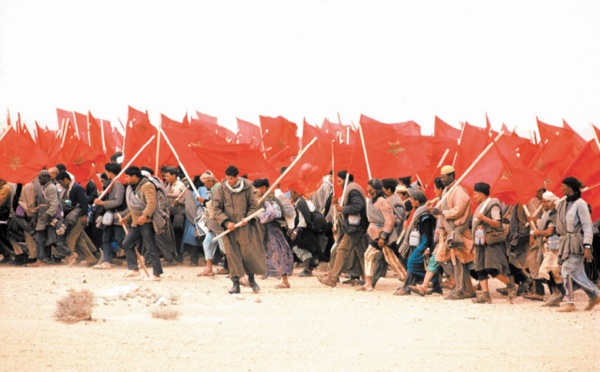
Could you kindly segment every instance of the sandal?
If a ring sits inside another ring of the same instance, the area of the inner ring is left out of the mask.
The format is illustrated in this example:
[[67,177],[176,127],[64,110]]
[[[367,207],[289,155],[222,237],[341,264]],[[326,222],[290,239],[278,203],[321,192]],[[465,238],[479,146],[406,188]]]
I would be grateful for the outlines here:
[[281,283],[277,285],[274,287],[277,289],[289,289],[291,286],[289,284]]

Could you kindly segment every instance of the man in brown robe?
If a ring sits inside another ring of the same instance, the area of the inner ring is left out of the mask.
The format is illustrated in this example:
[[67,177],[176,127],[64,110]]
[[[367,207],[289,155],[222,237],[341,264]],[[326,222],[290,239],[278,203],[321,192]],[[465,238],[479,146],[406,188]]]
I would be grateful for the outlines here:
[[240,227],[236,227],[236,223],[240,222],[258,210],[258,201],[251,182],[238,176],[240,171],[234,166],[229,166],[225,171],[226,178],[222,182],[222,186],[216,190],[212,200],[215,220],[225,229],[231,231],[223,239],[231,277],[233,285],[229,293],[240,293],[240,278],[247,274],[249,284],[255,294],[261,289],[255,280],[254,274],[266,274],[266,257],[261,233],[256,221],[243,222]]

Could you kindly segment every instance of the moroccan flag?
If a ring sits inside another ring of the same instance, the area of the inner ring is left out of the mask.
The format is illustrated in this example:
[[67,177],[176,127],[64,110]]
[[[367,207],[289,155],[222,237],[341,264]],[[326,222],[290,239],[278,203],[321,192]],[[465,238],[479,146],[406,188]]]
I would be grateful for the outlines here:
[[260,119],[261,131],[263,138],[263,147],[266,158],[276,169],[288,166],[299,151],[299,139],[297,136],[297,125],[280,116],[275,118],[263,116],[259,116]]
[[65,144],[62,148],[68,148],[72,147],[72,156],[69,160],[65,160],[64,163],[67,169],[75,178],[77,182],[84,186],[85,186],[90,179],[92,179],[97,172],[97,169],[103,168],[104,164],[106,161],[106,155],[101,151],[92,148],[80,139],[75,138]]
[[530,162],[528,168],[539,171],[546,176],[546,188],[556,193],[560,192],[562,177],[576,157],[581,152],[576,150],[576,147],[568,136],[558,135],[549,140],[549,142],[542,144],[541,148]]
[[[501,155],[500,156],[504,169],[500,178],[491,190],[491,196],[497,197],[501,201],[508,204],[514,204],[518,203],[525,204],[534,197],[538,189],[544,186],[544,182],[545,178],[543,174],[537,171],[529,169],[525,166],[510,162]],[[496,150],[499,149],[495,146]]]
[[536,120],[540,136],[541,144],[546,143],[558,135],[564,135],[566,131],[564,128],[559,127],[551,125],[541,121],[536,116]]
[[[490,132],[483,128],[477,127],[465,122],[463,129],[454,165],[457,177],[460,177],[487,146],[491,142]],[[448,164],[452,164],[450,161]]]
[[32,181],[44,167],[48,167],[49,163],[47,155],[31,140],[25,136],[19,135],[13,128],[9,128],[0,141],[0,177],[8,182],[21,183],[26,183]]
[[359,140],[350,145],[344,144],[334,143],[334,152],[332,169],[333,173],[333,181],[335,189],[335,195],[339,198],[342,194],[342,188],[338,186],[336,181],[338,171],[346,170],[354,176],[354,181],[358,184],[365,190],[369,179],[361,141]]
[[574,143],[577,147],[577,149],[583,149],[584,146],[585,148],[586,142],[584,138],[578,133],[563,119],[563,127],[565,131],[571,138]]
[[212,171],[219,180],[225,177],[225,171],[228,166],[233,165],[239,169],[241,175],[247,174],[249,179],[252,180],[259,178],[267,178],[272,184],[280,174],[264,159],[262,152],[258,149],[254,149],[246,144],[221,144],[217,146],[207,147],[202,146],[196,147],[192,145],[190,148],[195,154],[203,165],[202,171],[197,173],[198,175],[208,169]]
[[504,156],[508,163],[523,166],[527,166],[538,152],[540,147],[538,145],[534,145],[530,140],[519,136],[514,132],[506,132],[503,130],[505,134],[497,141],[496,145],[501,154]]
[[449,138],[458,141],[460,138],[461,133],[461,129],[456,128],[448,124],[437,116],[435,116],[434,125],[434,136],[440,138]]
[[[331,171],[331,146],[330,142],[317,140],[311,146],[306,149],[301,158],[280,183],[282,191],[286,192],[292,189],[303,195],[308,195],[317,190],[322,182],[323,177]],[[327,158],[325,154],[330,154]]]
[[343,125],[340,123],[333,123],[328,120],[329,119],[324,119],[323,124],[322,122],[321,128],[322,132],[326,134],[330,139],[339,139],[342,135],[342,133],[345,133],[345,129]]
[[54,144],[58,139],[57,135],[57,131],[51,131],[46,128],[42,128],[36,121],[36,142],[40,148],[47,154],[50,152]]
[[192,119],[192,123],[201,126],[209,132],[216,135],[220,138],[225,142],[231,142],[235,140],[235,133],[228,129],[218,124],[218,118],[196,111],[198,119]]
[[104,172],[104,165],[110,161],[110,155],[114,153],[114,151],[107,148],[105,139],[103,135],[103,131],[101,126],[88,110],[88,117],[90,140],[90,147],[102,155],[102,160],[95,162],[96,169],[96,173],[100,173]]
[[316,137],[320,144],[319,148],[323,150],[322,158],[327,159],[325,158],[331,159],[331,141],[334,139],[330,137],[319,128],[311,125],[304,120],[303,122],[302,139],[302,148],[305,148],[312,139]]
[[90,145],[89,127],[88,122],[88,116],[77,112],[73,112],[74,119],[79,138],[87,144]]
[[594,185],[600,183],[600,164],[598,160],[600,157],[600,152],[595,140],[589,140],[586,144],[581,152],[573,159],[571,163],[564,172],[559,181],[562,182],[562,179],[572,176],[578,179],[586,186]]
[[[150,122],[148,115],[129,106],[128,111],[128,118],[126,128],[124,147],[123,151],[124,153],[123,163],[126,164],[142,147],[152,136],[158,137],[157,129]],[[156,137],[152,144],[147,147],[134,161],[132,165],[143,166],[147,166],[154,169],[156,161]]]
[[361,114],[360,121],[364,131],[365,126],[368,126],[372,124],[377,125],[387,125],[393,127],[393,128],[398,136],[421,136],[421,130],[420,125],[413,121],[410,121],[398,123],[391,123],[387,124],[382,122],[380,122],[365,115]]
[[379,124],[371,122],[365,126],[361,121],[361,124],[368,163],[370,167],[372,177],[383,178],[394,178],[411,175],[428,167],[428,160],[424,149],[425,143],[422,136],[399,135],[393,125]]
[[588,190],[582,191],[582,199],[590,205],[592,209],[592,221],[597,221],[600,217],[600,183],[595,185],[590,185]]
[[58,128],[60,133],[64,133],[64,131],[66,127],[67,122],[70,121],[74,124],[74,119],[73,112],[57,108],[57,116]]
[[261,143],[261,139],[260,128],[256,125],[238,118],[237,119],[238,134],[237,137],[237,143],[244,144],[248,144],[252,147],[257,147]]

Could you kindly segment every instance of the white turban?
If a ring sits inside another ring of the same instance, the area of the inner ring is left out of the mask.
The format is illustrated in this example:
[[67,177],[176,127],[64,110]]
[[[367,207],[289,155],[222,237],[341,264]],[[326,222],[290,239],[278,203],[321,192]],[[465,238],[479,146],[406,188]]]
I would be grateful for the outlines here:
[[559,200],[559,198],[554,194],[550,191],[547,191],[543,193],[542,198],[547,201],[552,202]]

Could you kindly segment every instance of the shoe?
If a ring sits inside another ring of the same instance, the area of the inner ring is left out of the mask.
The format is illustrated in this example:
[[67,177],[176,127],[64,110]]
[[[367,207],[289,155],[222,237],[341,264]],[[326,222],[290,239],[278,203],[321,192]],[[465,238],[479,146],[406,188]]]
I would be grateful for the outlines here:
[[335,288],[337,284],[337,283],[332,280],[328,277],[319,277],[318,280],[323,284],[330,287]]
[[233,285],[232,286],[228,291],[228,293],[233,294],[239,294],[240,292],[240,285],[239,280],[236,276],[235,278],[232,278]]
[[419,295],[423,297],[427,295],[428,293],[424,291],[421,287],[421,286],[414,285],[409,287],[412,293],[418,294]]
[[523,295],[523,298],[535,301],[544,301],[544,296],[536,293],[529,293]]
[[446,300],[460,300],[465,299],[464,293],[456,292],[452,292],[447,296],[443,298]]
[[129,270],[122,276],[127,277],[138,277],[140,274],[138,270]]
[[343,281],[342,280],[342,284],[346,284],[354,286],[355,284],[356,286],[357,280],[353,278],[350,278],[350,279]]
[[148,281],[161,281],[161,280],[160,276],[157,276],[153,275],[149,277],[147,277],[143,280]]
[[2,260],[0,260],[0,264],[6,264],[10,263],[12,259],[10,255],[6,255],[5,257],[4,255]]
[[308,277],[312,276],[312,272],[309,270],[305,268],[298,274],[298,277]]
[[578,311],[573,303],[567,303],[558,310],[556,311],[562,313],[573,312]]
[[403,296],[410,295],[411,292],[404,289],[404,287],[400,287],[392,294],[395,296]]
[[508,290],[505,286],[505,288],[497,288],[496,291],[502,295],[505,296],[509,295],[508,294]]
[[253,274],[251,277],[250,275],[248,279],[249,285],[254,293],[258,293],[260,291],[260,287],[255,280]]
[[593,309],[595,305],[600,304],[600,296],[597,296],[593,298],[590,298],[588,304],[584,309],[584,311],[589,311]]

